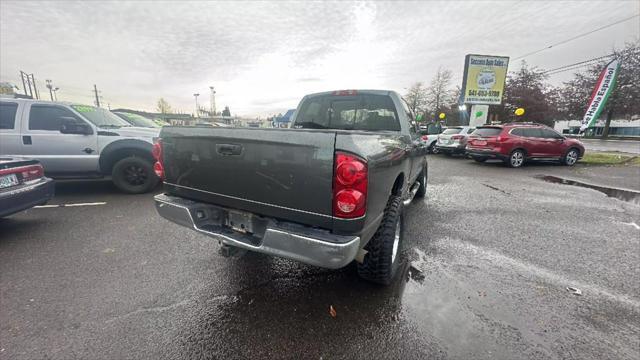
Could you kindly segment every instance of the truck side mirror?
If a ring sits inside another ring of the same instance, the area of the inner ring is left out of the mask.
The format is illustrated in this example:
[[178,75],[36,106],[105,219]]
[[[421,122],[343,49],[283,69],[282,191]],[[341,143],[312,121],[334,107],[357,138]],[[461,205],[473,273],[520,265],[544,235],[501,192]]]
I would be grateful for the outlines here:
[[92,128],[87,124],[83,123],[79,123],[75,118],[69,117],[62,117],[63,122],[59,131],[63,134],[73,134],[88,135],[93,134]]

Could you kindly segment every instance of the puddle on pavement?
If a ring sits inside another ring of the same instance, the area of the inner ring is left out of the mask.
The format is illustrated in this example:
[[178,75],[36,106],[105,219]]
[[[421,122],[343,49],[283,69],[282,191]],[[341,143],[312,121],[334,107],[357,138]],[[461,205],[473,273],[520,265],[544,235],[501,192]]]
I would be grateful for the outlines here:
[[548,182],[569,185],[577,186],[592,189],[603,193],[610,197],[629,202],[636,204],[640,204],[640,192],[628,190],[607,187],[589,184],[576,181],[548,175],[540,175],[535,177],[542,180]]

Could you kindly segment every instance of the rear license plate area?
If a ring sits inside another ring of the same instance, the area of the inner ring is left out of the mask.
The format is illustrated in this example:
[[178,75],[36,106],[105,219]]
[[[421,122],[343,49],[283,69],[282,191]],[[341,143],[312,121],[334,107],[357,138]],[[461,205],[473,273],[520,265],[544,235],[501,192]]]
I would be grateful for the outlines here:
[[17,176],[14,174],[10,174],[5,176],[0,176],[0,189],[7,188],[13,186],[20,184],[19,183]]

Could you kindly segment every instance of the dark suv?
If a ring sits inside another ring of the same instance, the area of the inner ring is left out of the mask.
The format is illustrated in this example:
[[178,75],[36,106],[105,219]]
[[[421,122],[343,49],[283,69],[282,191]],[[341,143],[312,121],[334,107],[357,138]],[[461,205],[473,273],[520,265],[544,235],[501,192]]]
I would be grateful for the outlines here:
[[499,159],[512,167],[521,167],[527,160],[548,160],[559,161],[565,165],[572,166],[584,155],[584,147],[580,141],[565,137],[554,130],[544,125],[532,123],[508,123],[510,124],[495,125],[478,127],[470,136],[466,149],[467,155],[479,162],[483,162],[489,159]]

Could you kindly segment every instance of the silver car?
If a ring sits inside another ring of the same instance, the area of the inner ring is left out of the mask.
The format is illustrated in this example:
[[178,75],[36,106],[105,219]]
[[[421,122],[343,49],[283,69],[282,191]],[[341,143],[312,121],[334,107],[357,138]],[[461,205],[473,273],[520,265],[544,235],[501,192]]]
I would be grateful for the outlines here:
[[159,180],[153,169],[155,160],[152,154],[153,141],[159,134],[159,129],[134,127],[109,111],[105,109],[80,104],[24,99],[0,99],[0,155],[14,157],[29,157],[40,161],[47,175],[53,178],[95,178],[110,177],[115,185],[124,192],[133,193],[148,192],[156,186]]
[[462,126],[453,126],[448,128],[438,135],[437,141],[435,145],[436,149],[440,152],[448,155],[457,154],[464,154],[469,134],[471,134],[475,129],[474,127]]

